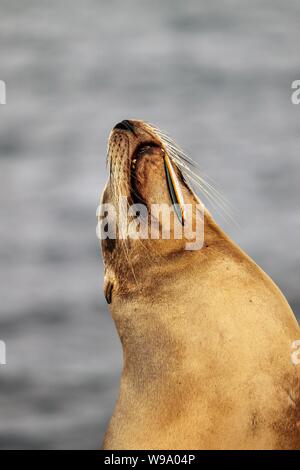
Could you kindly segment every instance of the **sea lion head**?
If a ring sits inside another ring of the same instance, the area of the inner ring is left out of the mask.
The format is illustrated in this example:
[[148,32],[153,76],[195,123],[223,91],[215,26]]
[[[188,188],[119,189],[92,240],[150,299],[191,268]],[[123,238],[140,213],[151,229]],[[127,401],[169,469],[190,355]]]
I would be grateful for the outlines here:
[[[99,218],[102,231],[110,222],[116,226],[116,233],[106,238],[102,236],[102,249],[105,267],[105,290],[107,301],[111,303],[111,292],[117,283],[120,292],[135,290],[136,280],[144,277],[146,266],[161,268],[163,264],[179,256],[187,256],[187,248],[197,237],[196,231],[197,217],[203,216],[199,207],[203,207],[186,180],[183,171],[188,166],[185,157],[178,147],[164,134],[154,126],[139,120],[124,120],[114,127],[109,137],[107,161],[109,166],[109,178],[102,196],[101,207],[106,208]],[[164,224],[165,216],[168,220],[167,228]],[[139,228],[132,237],[132,229]],[[105,210],[111,206],[112,211]]]

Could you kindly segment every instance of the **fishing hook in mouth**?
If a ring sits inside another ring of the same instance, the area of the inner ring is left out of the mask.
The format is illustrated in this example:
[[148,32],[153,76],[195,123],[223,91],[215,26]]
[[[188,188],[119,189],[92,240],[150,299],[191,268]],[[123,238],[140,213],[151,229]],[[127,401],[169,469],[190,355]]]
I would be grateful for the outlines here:
[[175,212],[181,224],[184,225],[185,221],[185,217],[184,200],[180,184],[172,163],[167,153],[164,151],[164,162],[167,181],[169,192]]
[[180,184],[173,165],[169,156],[163,147],[159,146],[155,143],[147,143],[141,145],[134,155],[131,164],[131,168],[135,173],[138,158],[151,147],[159,147],[163,155],[165,171],[166,175],[167,185],[174,210],[180,223],[184,226],[185,218],[184,199]]

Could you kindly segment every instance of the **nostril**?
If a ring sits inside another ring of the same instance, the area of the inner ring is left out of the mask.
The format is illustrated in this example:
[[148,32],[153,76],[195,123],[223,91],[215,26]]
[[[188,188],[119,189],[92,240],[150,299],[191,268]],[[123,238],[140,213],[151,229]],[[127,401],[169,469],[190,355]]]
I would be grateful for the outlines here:
[[122,120],[124,121],[118,123],[114,128],[115,129],[123,130],[133,132],[134,134],[134,128],[130,121],[126,120]]
[[123,122],[119,122],[114,128],[114,129],[127,130],[127,128],[125,124],[126,121],[121,121]]

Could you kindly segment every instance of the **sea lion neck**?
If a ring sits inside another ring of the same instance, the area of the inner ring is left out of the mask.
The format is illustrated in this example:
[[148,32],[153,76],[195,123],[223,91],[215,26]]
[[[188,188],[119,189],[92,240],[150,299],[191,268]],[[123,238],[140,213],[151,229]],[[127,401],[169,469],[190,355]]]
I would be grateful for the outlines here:
[[215,258],[222,255],[225,245],[227,251],[236,249],[231,246],[231,242],[215,223],[207,211],[204,218],[204,238],[202,248],[195,250],[186,250],[186,240],[135,240],[117,241],[112,252],[105,242],[103,251],[105,267],[105,292],[108,288],[112,293],[112,301],[121,306],[126,303],[134,302],[140,298],[153,298],[153,287],[155,284],[155,298],[159,299],[162,295],[168,299],[168,295],[175,296],[178,291],[178,285],[182,286],[183,280],[194,282],[191,276],[197,276],[202,270],[213,252]]
[[[207,291],[212,299],[214,291],[219,298],[219,288],[230,269],[234,276],[239,270],[239,261],[235,258],[228,241],[220,238],[214,238],[212,233],[206,245],[199,253],[188,252],[183,255],[173,255],[168,267],[160,270],[153,266],[149,267],[148,275],[141,279],[141,289],[124,296],[117,295],[111,305],[111,311],[122,345],[124,361],[123,378],[131,389],[138,393],[142,390],[151,389],[153,393],[158,395],[162,381],[172,380],[173,375],[183,380],[189,370],[189,380],[201,381],[208,372],[212,358],[218,355],[220,344],[224,339],[222,311],[218,308],[213,315],[208,314],[210,308],[214,308],[207,302]],[[203,364],[194,370],[193,359],[196,354]],[[209,343],[210,353],[202,357],[202,345],[205,351]],[[221,374],[222,363],[219,371],[215,365],[217,374]]]

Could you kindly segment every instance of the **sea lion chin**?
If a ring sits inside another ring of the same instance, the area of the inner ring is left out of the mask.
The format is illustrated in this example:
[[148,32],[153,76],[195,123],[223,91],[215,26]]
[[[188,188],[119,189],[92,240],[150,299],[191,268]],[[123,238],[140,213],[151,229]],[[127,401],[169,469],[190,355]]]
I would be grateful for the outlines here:
[[124,359],[119,398],[104,440],[104,449],[300,449],[300,366],[291,361],[292,344],[300,338],[299,325],[285,298],[273,281],[220,229],[206,209],[204,213],[204,240],[200,250],[186,250],[186,240],[175,238],[175,225],[179,222],[183,227],[186,221],[185,204],[189,204],[195,209],[200,202],[187,181],[185,169],[189,166],[189,161],[172,141],[156,128],[142,121],[126,120],[116,125],[109,138],[108,158],[110,177],[102,197],[102,204],[113,204],[120,225],[123,215],[118,201],[124,196],[133,204],[176,206],[175,216],[170,226],[170,239],[115,238],[101,240],[105,271],[104,290],[123,348]]

